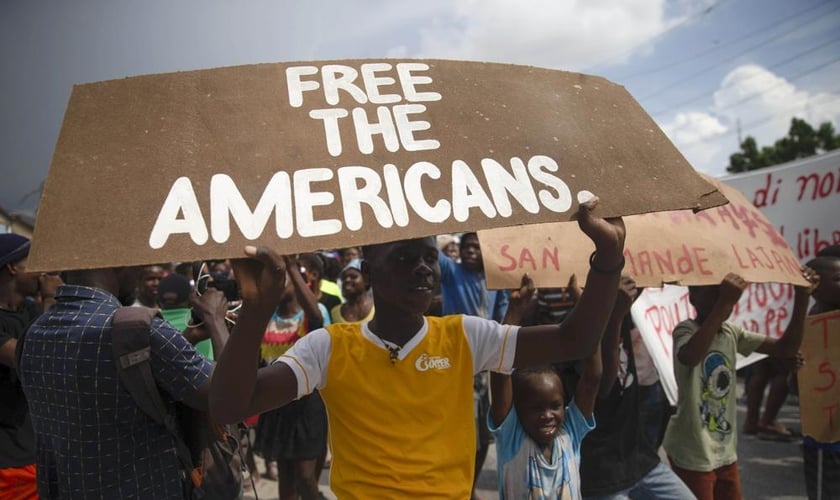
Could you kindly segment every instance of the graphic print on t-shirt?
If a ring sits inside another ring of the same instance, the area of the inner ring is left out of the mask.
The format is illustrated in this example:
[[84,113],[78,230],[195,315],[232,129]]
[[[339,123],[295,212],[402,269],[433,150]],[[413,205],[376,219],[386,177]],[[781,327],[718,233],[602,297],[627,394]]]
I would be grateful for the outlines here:
[[734,376],[733,366],[729,358],[719,351],[711,351],[706,357],[703,362],[702,378],[703,388],[699,410],[705,427],[711,432],[717,432],[723,434],[729,434],[732,430],[732,424],[726,419],[727,401],[727,396],[732,388]]

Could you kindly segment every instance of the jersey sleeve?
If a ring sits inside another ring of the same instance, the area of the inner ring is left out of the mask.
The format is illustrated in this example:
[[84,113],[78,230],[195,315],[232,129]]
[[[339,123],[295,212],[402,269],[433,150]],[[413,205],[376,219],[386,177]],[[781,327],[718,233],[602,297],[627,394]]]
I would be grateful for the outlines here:
[[290,367],[297,379],[297,398],[311,393],[316,389],[323,388],[326,380],[328,362],[331,349],[331,337],[326,329],[320,328],[309,333],[300,339],[288,350],[273,362],[276,363],[283,363]]
[[497,454],[497,463],[502,464],[507,463],[510,459],[516,455],[521,446],[525,436],[524,430],[520,424],[515,409],[511,407],[505,419],[497,426],[493,425],[491,414],[487,415],[486,424],[494,438]]
[[151,353],[150,362],[155,379],[159,386],[177,401],[181,401],[191,393],[197,391],[209,378],[213,370],[214,364],[199,354],[194,347],[178,330],[162,319],[157,317],[152,321],[150,339],[150,349]]
[[692,322],[685,321],[678,324],[673,331],[673,353],[674,359],[677,359],[677,355],[682,347],[688,342],[697,330]]
[[471,349],[473,358],[474,374],[486,370],[508,374],[512,371],[515,354],[517,336],[519,327],[510,325],[503,325],[496,322],[473,316],[463,315],[463,322],[464,331]]

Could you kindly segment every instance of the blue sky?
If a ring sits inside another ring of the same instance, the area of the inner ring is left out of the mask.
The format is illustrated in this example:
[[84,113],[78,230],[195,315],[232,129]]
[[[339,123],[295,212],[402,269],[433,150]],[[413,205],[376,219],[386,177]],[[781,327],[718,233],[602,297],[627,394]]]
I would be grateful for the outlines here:
[[840,125],[840,0],[439,0],[409,1],[338,0],[282,1],[256,0],[4,0],[0,5],[0,163],[0,207],[14,211],[36,208],[38,187],[46,175],[72,85],[134,75],[264,62],[349,58],[408,57],[449,58],[527,64],[599,75],[626,86],[698,170],[722,176],[730,154],[738,148],[738,122],[743,136],[752,135],[763,145],[785,135],[792,115],[816,124],[827,120]]

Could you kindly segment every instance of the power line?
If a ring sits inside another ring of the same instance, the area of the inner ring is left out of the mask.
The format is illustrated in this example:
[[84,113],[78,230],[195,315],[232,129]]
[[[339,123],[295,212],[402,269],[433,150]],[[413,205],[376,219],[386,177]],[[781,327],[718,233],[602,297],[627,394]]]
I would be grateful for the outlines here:
[[640,102],[659,95],[663,92],[697,77],[719,66],[736,59],[741,56],[767,44],[767,42],[779,39],[807,26],[823,19],[824,15],[834,11],[840,8],[840,2],[835,7],[828,12],[797,25],[781,34],[759,42],[742,51],[738,52],[732,56],[719,61],[718,62],[699,71],[674,81],[664,86],[657,89],[646,96],[639,99]]
[[[765,68],[769,70],[774,69],[789,63],[801,57],[817,51],[827,46],[838,42],[840,39],[833,39],[814,47],[812,47],[796,54],[782,61],[776,63]],[[663,114],[674,108],[678,108],[705,98],[709,96],[708,92],[701,92],[693,97],[648,113],[654,116]],[[735,86],[736,82],[731,82],[719,87],[718,91],[727,89]],[[756,74],[737,82],[742,83],[752,79],[760,75]]]
[[788,23],[794,19],[821,7],[831,2],[831,0],[825,0],[792,16],[787,16],[783,19],[776,20],[771,23],[740,37],[712,47],[679,60],[670,62],[654,68],[636,72],[623,76],[613,76],[611,79],[624,82],[640,76],[647,76],[653,74],[693,61],[711,53],[736,44],[742,41],[750,38],[760,33],[768,30],[777,28],[782,24]]
[[684,18],[678,22],[657,34],[656,36],[648,40],[645,40],[620,52],[588,66],[582,69],[581,72],[590,72],[595,68],[604,64],[625,56],[631,53],[641,46],[658,40],[675,29],[689,22],[709,14],[716,8],[731,0],[718,0],[718,1]]

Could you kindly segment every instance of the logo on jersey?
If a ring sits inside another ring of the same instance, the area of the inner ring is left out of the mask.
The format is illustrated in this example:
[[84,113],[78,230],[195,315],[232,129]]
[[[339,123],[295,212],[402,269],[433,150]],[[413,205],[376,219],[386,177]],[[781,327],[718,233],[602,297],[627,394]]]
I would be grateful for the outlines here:
[[449,358],[440,356],[432,356],[427,353],[423,353],[417,360],[414,367],[419,371],[424,372],[430,370],[442,370],[450,368],[451,366]]

